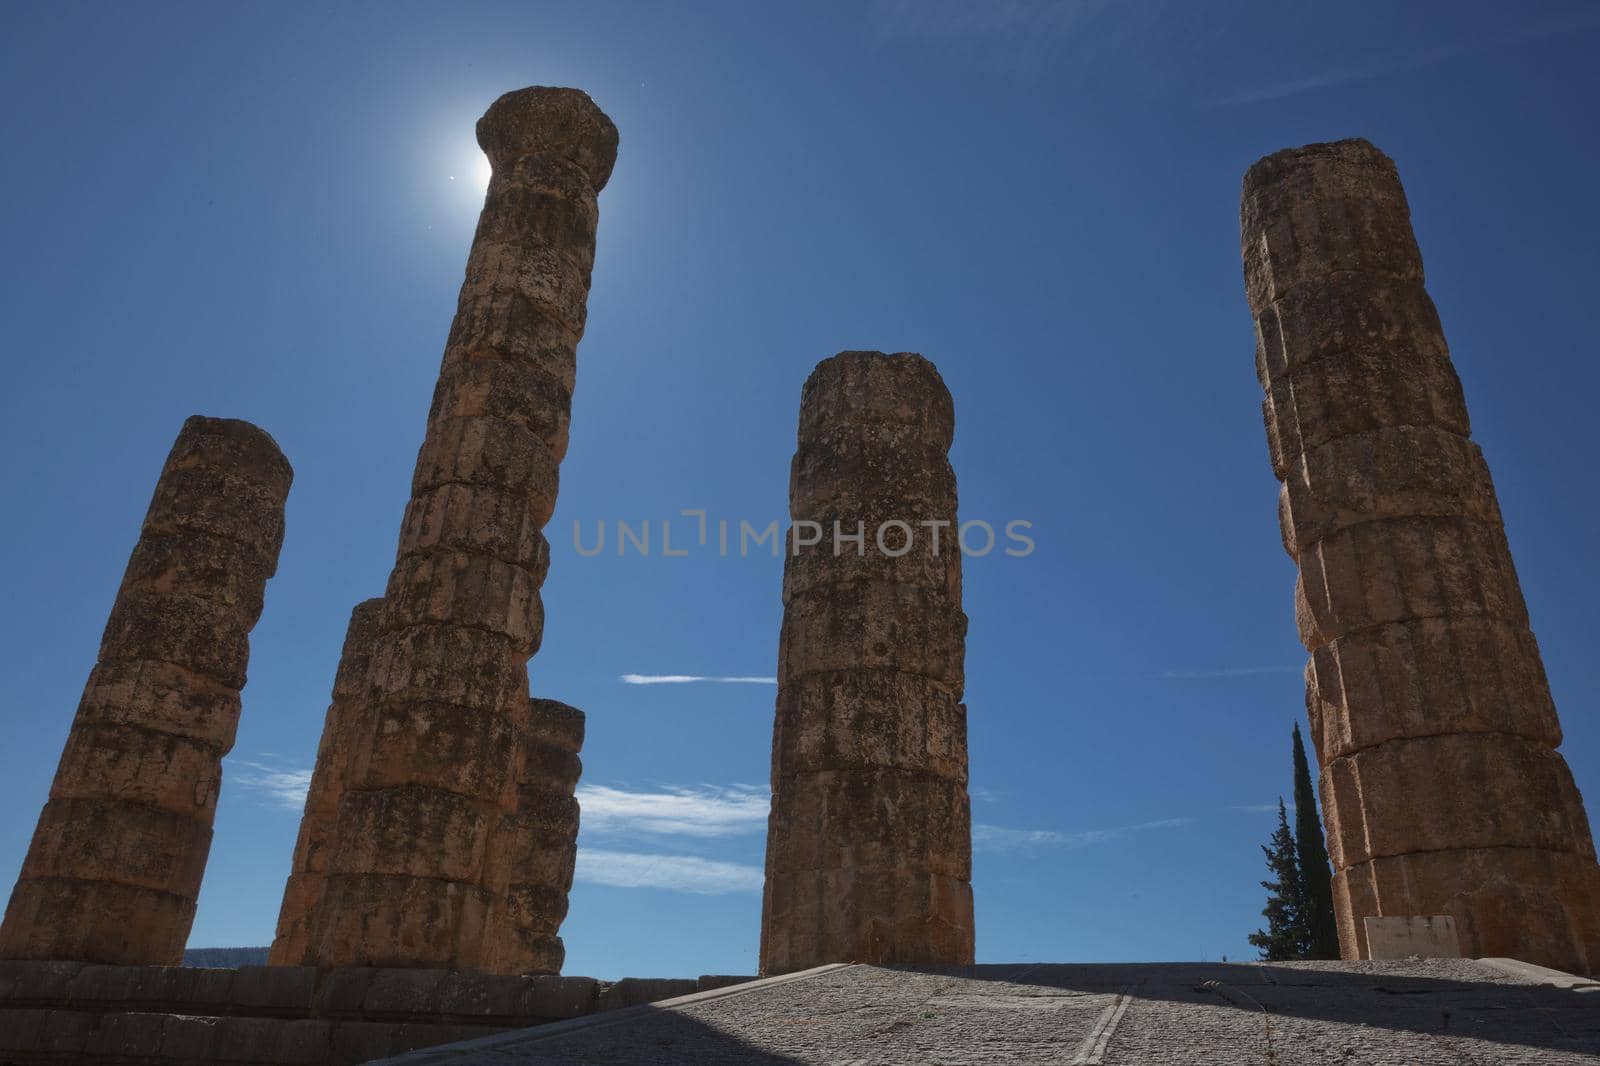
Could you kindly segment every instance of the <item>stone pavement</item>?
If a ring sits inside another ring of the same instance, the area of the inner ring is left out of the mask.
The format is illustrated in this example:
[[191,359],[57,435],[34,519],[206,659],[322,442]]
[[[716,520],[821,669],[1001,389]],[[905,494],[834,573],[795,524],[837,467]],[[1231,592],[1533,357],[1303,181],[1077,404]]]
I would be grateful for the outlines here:
[[1198,1064],[1460,1066],[1591,1063],[1600,1055],[1600,984],[1506,960],[1448,960],[1370,962],[1009,965],[937,968],[837,965],[578,1020],[420,1051],[389,1060],[397,1066],[509,1066],[513,1064],[649,1063],[816,1063],[837,1066],[940,1063]]

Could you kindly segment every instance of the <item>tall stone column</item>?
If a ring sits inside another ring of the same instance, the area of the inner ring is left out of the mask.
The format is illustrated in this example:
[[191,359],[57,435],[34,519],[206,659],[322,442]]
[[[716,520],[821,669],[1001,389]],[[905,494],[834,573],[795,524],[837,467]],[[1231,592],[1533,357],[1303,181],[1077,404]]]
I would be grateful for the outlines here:
[[0,957],[176,966],[182,959],[208,854],[223,758],[234,742],[249,654],[248,635],[262,612],[265,583],[276,570],[292,469],[270,436],[247,422],[193,416],[185,422],[163,468],[113,607],[45,806],[0,929]]
[[1467,955],[1512,957],[1580,973],[1600,969],[1600,872],[1580,795],[1557,748],[1561,732],[1513,565],[1488,467],[1472,440],[1464,399],[1424,277],[1404,194],[1394,163],[1366,141],[1352,140],[1279,152],[1254,164],[1244,178],[1241,227],[1246,289],[1258,332],[1257,365],[1272,463],[1283,483],[1278,510],[1286,549],[1299,565],[1295,607],[1301,636],[1312,655],[1307,670],[1308,715],[1319,758],[1342,954],[1349,959],[1366,955],[1363,916],[1451,914]]
[[583,712],[555,700],[533,699],[529,704],[523,768],[518,783],[516,807],[495,826],[489,850],[490,862],[500,867],[493,878],[510,886],[502,900],[491,912],[482,968],[490,972],[512,974],[554,974],[560,972],[566,952],[558,931],[566,915],[574,872],[580,809],[574,793],[582,770],[580,756],[586,724]]
[[773,975],[836,961],[971,964],[974,950],[964,674],[965,616],[961,609],[961,558],[957,540],[955,476],[946,458],[955,427],[952,400],[933,364],[917,355],[846,351],[820,363],[804,386],[790,486],[791,533],[786,560],[761,948],[761,972]]
[[340,802],[329,866],[307,959],[315,964],[482,968],[485,923],[511,887],[488,853],[492,829],[516,807],[528,701],[527,659],[537,650],[543,623],[539,592],[548,564],[548,546],[541,532],[556,502],[558,464],[565,452],[577,346],[584,327],[600,191],[610,175],[617,146],[617,130],[586,94],[572,89],[529,88],[500,97],[477,124],[478,140],[493,168],[422,446],[371,661],[368,696],[374,717]]
[[339,806],[356,755],[370,734],[370,704],[366,701],[369,665],[380,622],[382,597],[363,601],[352,610],[336,672],[331,702],[326,715],[275,936],[267,961],[272,965],[302,965],[305,961],[309,938],[309,921],[323,890]]

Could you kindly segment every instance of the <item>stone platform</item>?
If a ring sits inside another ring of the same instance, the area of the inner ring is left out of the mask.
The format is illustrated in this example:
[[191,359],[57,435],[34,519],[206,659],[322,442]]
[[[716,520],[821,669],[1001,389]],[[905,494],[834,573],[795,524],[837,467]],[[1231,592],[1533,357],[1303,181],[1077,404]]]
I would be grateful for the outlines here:
[[1005,1063],[1272,1066],[1381,1064],[1475,1066],[1593,1063],[1600,1052],[1600,985],[1506,959],[1421,961],[1207,964],[997,965],[940,969],[834,965],[605,1015],[399,1056],[393,1066],[509,1066],[520,1063],[797,1064]]
[[90,965],[79,963],[0,961],[0,1065],[23,1066],[48,1063],[137,1064],[206,1064],[210,1066],[343,1066],[455,1041],[573,1019],[729,985],[749,978],[710,976],[693,979],[625,979],[612,983],[581,977],[515,977],[431,970],[343,969],[321,972],[309,967],[242,967],[237,969]]

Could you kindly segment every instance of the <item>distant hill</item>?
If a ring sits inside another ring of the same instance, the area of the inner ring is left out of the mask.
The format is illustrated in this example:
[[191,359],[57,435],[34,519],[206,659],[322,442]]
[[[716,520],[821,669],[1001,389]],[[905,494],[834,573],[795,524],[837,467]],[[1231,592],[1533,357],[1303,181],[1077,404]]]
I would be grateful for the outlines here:
[[269,950],[267,946],[260,947],[220,947],[187,949],[184,953],[183,964],[190,967],[209,968],[235,968],[241,966],[266,964]]

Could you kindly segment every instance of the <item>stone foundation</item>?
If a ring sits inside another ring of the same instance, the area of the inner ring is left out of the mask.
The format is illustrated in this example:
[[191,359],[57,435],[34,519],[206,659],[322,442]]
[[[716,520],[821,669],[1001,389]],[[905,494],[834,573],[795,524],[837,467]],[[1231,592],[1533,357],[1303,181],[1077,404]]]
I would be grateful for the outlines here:
[[583,977],[507,976],[412,969],[343,969],[319,974],[310,967],[247,967],[227,969],[30,962],[0,962],[0,1062],[12,1066],[67,1063],[121,1064],[190,1064],[212,1066],[345,1066],[421,1048],[662,1000],[750,979],[709,975],[695,980],[626,978],[613,984]]

